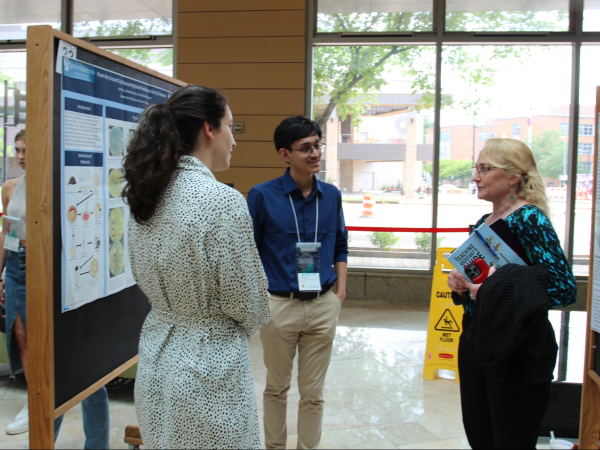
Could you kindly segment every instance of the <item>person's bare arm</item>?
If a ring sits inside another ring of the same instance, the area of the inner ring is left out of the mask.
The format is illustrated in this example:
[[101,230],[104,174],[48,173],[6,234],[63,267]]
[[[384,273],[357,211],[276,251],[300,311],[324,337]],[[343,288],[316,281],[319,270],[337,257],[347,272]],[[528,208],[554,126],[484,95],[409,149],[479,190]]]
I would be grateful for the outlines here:
[[[9,180],[2,184],[2,197],[3,215],[5,215],[7,210],[9,200],[12,195],[16,186],[15,180]],[[2,222],[2,231],[0,235],[0,275],[4,270],[6,261],[7,251],[4,247],[5,238],[7,226],[8,221],[4,220]],[[0,305],[4,306],[5,302],[4,293],[4,289],[0,289]]]

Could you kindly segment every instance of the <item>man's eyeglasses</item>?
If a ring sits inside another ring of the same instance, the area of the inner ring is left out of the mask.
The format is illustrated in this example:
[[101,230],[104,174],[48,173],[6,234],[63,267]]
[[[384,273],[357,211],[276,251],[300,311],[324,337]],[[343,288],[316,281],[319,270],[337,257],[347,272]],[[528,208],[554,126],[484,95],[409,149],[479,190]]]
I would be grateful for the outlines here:
[[492,169],[496,168],[495,166],[487,165],[475,165],[471,167],[472,175],[473,176],[478,175],[481,177],[485,177]]
[[301,153],[302,155],[306,155],[310,154],[314,149],[317,153],[321,153],[325,150],[326,144],[322,143],[318,143],[313,146],[312,146],[308,144],[299,149],[293,149],[291,148],[288,150],[293,151],[297,151]]

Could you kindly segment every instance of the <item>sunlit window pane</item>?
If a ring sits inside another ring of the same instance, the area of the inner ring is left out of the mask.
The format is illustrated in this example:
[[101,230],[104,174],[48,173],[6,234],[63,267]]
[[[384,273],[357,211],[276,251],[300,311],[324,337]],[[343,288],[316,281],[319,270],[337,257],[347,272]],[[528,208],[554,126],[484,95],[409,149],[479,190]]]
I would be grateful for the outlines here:
[[173,75],[173,48],[124,48],[114,49],[108,48],[109,51],[123,57],[152,69],[169,76]]
[[584,10],[583,31],[600,31],[600,0],[584,0]]
[[41,2],[34,0],[23,0],[21,1],[3,2],[0,12],[0,40],[21,39],[26,39],[27,35],[27,26],[34,25],[51,25],[53,28],[60,29],[61,13],[60,14],[61,0],[52,0]]
[[[594,158],[595,122],[594,118],[596,86],[600,85],[600,77],[596,71],[597,62],[600,58],[600,46],[585,45],[581,51],[579,130],[577,160],[577,175],[573,263],[575,275],[589,275],[590,238],[592,234],[592,197],[594,178],[593,162]],[[599,222],[597,218],[596,223],[597,230]]]
[[[0,183],[5,179],[15,178],[21,176],[24,172],[19,166],[14,153],[14,139],[16,135],[21,129],[25,128],[25,124],[21,123],[13,127],[14,105],[14,88],[26,92],[26,52],[7,52],[5,53],[0,53],[0,97],[0,104],[4,105],[4,99],[5,93],[7,98],[7,113],[8,117],[6,131],[6,142],[7,146],[6,161],[3,154],[4,144],[4,134],[0,135]],[[4,127],[4,114],[0,114],[0,127]],[[7,89],[5,90],[5,81]]]
[[[550,217],[563,246],[565,234],[568,136],[570,105],[571,47],[563,46],[510,46],[447,46],[443,48],[442,91],[445,106],[441,112],[441,133],[451,135],[451,141],[445,145],[445,159],[440,160],[438,227],[458,227],[476,223],[482,215],[492,211],[492,204],[478,198],[477,185],[472,181],[470,168],[478,159],[487,139],[494,137],[520,139],[532,149],[550,197]],[[464,240],[464,236],[445,235],[443,246],[457,246]],[[552,78],[547,77],[548,72],[553,74]]]
[[318,13],[317,32],[382,32],[405,31],[428,31],[432,29],[432,12],[433,4],[432,0],[391,1],[381,0],[318,0]]
[[74,0],[74,36],[78,37],[93,36],[124,36],[147,35],[163,35],[172,33],[172,0],[157,0],[150,2],[139,0],[120,1],[116,0],[110,0],[102,2],[91,0]]
[[[433,129],[433,91],[435,84],[435,50],[430,47],[404,46],[393,47],[371,46],[337,47],[316,47],[314,55],[314,116],[323,128],[327,149],[321,159],[322,167],[321,179],[340,187],[347,226],[370,227],[430,228],[432,220],[432,205],[431,171],[428,167],[433,159],[433,142],[427,139],[428,132]],[[430,236],[420,234],[416,231],[396,233],[372,230],[366,232],[350,231],[350,265],[362,267],[383,267],[428,269],[430,265],[429,256]]]
[[446,0],[446,31],[486,31],[490,32],[513,31],[567,31],[569,26],[568,13],[568,0],[533,1],[523,2],[506,2],[491,0]]

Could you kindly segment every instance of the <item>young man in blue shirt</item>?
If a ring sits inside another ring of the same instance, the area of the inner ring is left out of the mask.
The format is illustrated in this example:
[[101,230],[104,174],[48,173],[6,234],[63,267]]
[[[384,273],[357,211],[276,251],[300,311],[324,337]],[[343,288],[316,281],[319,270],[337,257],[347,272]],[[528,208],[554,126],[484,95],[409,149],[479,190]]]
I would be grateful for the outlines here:
[[267,381],[264,393],[264,417],[265,443],[267,448],[285,448],[287,439],[287,396],[290,386],[294,357],[298,348],[298,381],[300,397],[298,413],[298,448],[318,448],[320,442],[324,401],[323,390],[340,308],[345,298],[348,245],[340,192],[336,187],[318,180],[314,175],[320,172],[320,159],[325,145],[320,143],[322,133],[318,124],[303,116],[287,118],[275,130],[274,141],[278,155],[291,166],[282,176],[253,188],[248,195],[248,205],[254,224],[255,239],[268,280],[271,297],[271,321],[261,329],[261,338],[267,370]]

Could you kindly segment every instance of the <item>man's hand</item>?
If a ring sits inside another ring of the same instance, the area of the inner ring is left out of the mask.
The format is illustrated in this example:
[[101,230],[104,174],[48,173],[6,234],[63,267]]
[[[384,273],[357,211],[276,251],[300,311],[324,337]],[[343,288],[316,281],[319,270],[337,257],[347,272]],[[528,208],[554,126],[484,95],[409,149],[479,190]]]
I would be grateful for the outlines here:
[[341,304],[343,305],[346,296],[346,292],[345,287],[343,289],[339,289],[339,287],[336,291],[336,294],[340,300]]

